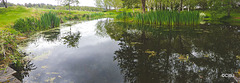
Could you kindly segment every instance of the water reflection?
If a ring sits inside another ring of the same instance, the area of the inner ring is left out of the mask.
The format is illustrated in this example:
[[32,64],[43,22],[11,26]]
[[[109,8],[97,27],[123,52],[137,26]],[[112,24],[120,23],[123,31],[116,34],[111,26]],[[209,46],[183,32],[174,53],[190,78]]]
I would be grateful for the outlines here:
[[[109,22],[109,19],[104,22],[99,22],[97,26],[98,26],[99,31],[102,31],[102,33],[106,33],[113,39],[121,42],[119,43],[120,49],[115,51],[115,55],[114,60],[118,61],[118,64],[125,79],[125,82],[142,83],[203,83],[229,83],[232,79],[221,77],[221,74],[232,74],[237,71],[240,67],[239,59],[238,59],[240,52],[240,33],[235,33],[237,30],[237,28],[231,28],[227,26],[205,26],[203,25],[191,27],[158,27],[145,25],[139,25],[123,23],[117,23]],[[103,28],[105,29],[103,32]]]
[[53,29],[55,30],[46,31],[48,32],[43,32],[42,35],[45,40],[50,42],[54,42],[60,39],[59,37],[60,33],[60,29]]
[[69,28],[69,30],[62,31],[62,35],[60,32],[60,29],[57,29],[51,30],[41,33],[41,38],[42,36],[44,40],[50,42],[61,42],[66,45],[70,48],[73,47],[73,48],[78,46],[79,42],[79,41],[81,37],[80,31],[75,32],[71,31],[73,30],[71,29],[73,24],[69,25],[71,24],[66,24]]
[[78,31],[74,33],[72,33],[71,26],[70,27],[70,31],[66,33],[65,32],[66,36],[62,37],[64,44],[65,44],[69,47],[77,47],[79,42],[79,40],[81,36],[80,37],[80,32]]
[[[94,20],[67,26],[62,26],[62,28],[43,33],[34,41],[29,43],[26,48],[26,52],[32,52],[34,58],[28,64],[31,69],[36,69],[23,76],[22,75],[23,82],[31,83],[38,82],[45,82],[68,83],[72,82],[79,83],[120,83],[124,82],[139,83],[203,83],[228,83],[231,79],[221,77],[221,74],[231,74],[237,71],[240,67],[239,58],[240,60],[240,33],[238,33],[238,29],[234,27],[222,26],[205,26],[203,25],[191,27],[192,26],[184,27],[164,27],[130,24],[110,21],[113,19],[102,19],[100,20]],[[73,49],[68,47],[78,47]]]
[[[32,52],[32,56],[29,56],[32,62],[38,68],[33,71],[29,72],[28,76],[24,76],[23,81],[25,83],[34,83],[38,82],[43,83],[83,83],[122,83],[123,80],[118,68],[116,60],[115,63],[112,59],[114,55],[114,51],[120,47],[116,44],[119,42],[113,40],[108,36],[103,37],[99,37],[95,31],[97,30],[95,24],[99,21],[104,20],[102,19],[98,20],[88,21],[84,22],[75,24],[67,24],[67,26],[61,26],[60,30],[52,30],[45,32],[41,34],[33,41],[28,43],[24,50],[28,53]],[[71,48],[74,47],[74,49]]]
[[[14,63],[9,66],[14,69],[17,73],[16,73],[12,75],[16,77],[16,78],[22,82],[23,82],[23,80],[25,77],[29,77],[29,72],[30,72],[37,69],[36,65],[35,65],[30,61],[32,60],[24,59],[22,60],[21,61],[21,62]],[[29,56],[29,54],[23,53],[21,53],[25,56]]]

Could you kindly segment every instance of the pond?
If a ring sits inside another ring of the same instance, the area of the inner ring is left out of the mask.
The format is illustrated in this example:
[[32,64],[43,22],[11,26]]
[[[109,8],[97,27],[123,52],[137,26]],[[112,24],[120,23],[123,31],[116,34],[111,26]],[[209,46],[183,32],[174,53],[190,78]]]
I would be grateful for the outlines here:
[[175,27],[171,26],[157,26],[143,25],[120,22],[114,22],[113,19],[105,18],[103,19],[79,22],[71,22],[64,24],[58,29],[50,30],[37,35],[32,41],[29,41],[25,47],[23,47],[24,52],[30,54],[25,59],[27,60],[22,68],[14,68],[19,72],[14,76],[16,76],[25,83],[45,82],[56,83],[132,83],[202,83],[227,83],[233,80],[232,78],[222,77],[222,74],[236,74],[240,68],[240,28],[227,25],[208,25],[186,26]]

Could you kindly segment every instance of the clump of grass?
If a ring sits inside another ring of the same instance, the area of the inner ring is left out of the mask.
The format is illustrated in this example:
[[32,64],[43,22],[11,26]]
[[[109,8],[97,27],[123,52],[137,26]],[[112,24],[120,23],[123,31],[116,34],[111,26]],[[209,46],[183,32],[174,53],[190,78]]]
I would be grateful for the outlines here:
[[21,18],[16,21],[15,22],[13,26],[13,28],[17,30],[17,31],[24,32],[29,32],[41,30],[44,30],[52,28],[57,27],[60,25],[60,18],[58,17],[57,16],[55,13],[49,12],[47,13],[42,14],[40,18],[38,19],[34,17],[28,17],[24,19]]
[[20,59],[19,59],[21,54],[17,49],[17,45],[16,41],[15,43],[16,39],[15,35],[14,35],[7,31],[3,30],[4,31],[0,31],[0,71],[2,68],[6,68],[6,66],[10,63],[15,62],[13,63],[17,63]]
[[46,29],[57,27],[60,25],[60,18],[58,17],[57,16],[55,13],[49,12],[44,14],[43,14],[40,19],[41,22],[40,27],[42,27]]
[[183,11],[179,13],[180,12],[174,11],[152,11],[150,12],[144,13],[140,13],[136,12],[136,13],[127,12],[123,12],[116,17],[117,19],[122,20],[126,20],[133,19],[133,21],[140,23],[146,24],[150,24],[167,25],[195,25],[200,23],[200,16],[198,11]]
[[124,12],[126,11],[123,12],[115,17],[118,19],[127,20],[134,18],[137,14],[140,14],[137,12],[134,13],[130,12]]

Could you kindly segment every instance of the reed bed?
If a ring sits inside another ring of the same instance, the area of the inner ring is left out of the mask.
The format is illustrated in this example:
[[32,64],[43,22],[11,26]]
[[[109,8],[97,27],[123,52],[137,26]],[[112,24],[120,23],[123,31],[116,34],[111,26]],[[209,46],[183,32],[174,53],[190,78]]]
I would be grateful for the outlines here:
[[16,21],[15,22],[13,26],[13,28],[17,30],[17,31],[24,32],[29,32],[41,30],[44,30],[52,28],[57,27],[60,25],[60,20],[59,16],[58,18],[56,14],[52,12],[47,12],[49,13],[45,13],[40,16],[40,18],[32,17],[28,17],[24,19],[23,18],[19,19]]
[[200,23],[200,16],[198,11],[184,11],[180,12],[174,11],[151,11],[146,13],[142,13],[134,12],[136,13],[126,12],[122,12],[121,14],[117,15],[117,17],[116,18],[120,20],[133,20],[135,22],[145,24],[149,24],[166,25],[196,25]]

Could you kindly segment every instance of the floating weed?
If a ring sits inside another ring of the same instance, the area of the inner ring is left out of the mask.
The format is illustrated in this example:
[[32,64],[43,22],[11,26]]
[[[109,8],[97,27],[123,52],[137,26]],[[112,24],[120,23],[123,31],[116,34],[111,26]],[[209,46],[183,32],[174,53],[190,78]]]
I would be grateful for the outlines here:
[[51,53],[50,51],[45,53],[44,53],[41,55],[34,57],[33,60],[42,61],[43,60],[48,59],[48,58]]
[[47,66],[41,66],[42,69],[47,69],[49,67]]
[[49,79],[45,80],[45,82],[50,83],[54,83],[54,81],[56,78],[57,77],[53,77],[51,78],[47,78]]
[[45,74],[58,74],[60,73],[54,72],[48,72]]

